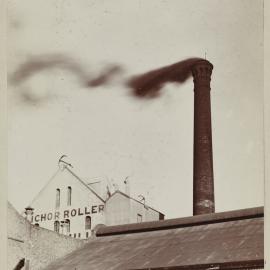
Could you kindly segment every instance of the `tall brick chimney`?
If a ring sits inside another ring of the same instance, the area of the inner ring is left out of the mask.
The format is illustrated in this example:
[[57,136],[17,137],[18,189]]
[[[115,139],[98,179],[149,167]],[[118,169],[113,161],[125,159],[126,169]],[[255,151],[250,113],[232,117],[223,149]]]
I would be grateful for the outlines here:
[[210,87],[210,83],[213,66],[208,60],[199,60],[192,68],[192,73],[194,80],[194,142],[193,165],[193,215],[206,214],[215,212],[214,191],[213,163],[212,146],[211,114]]

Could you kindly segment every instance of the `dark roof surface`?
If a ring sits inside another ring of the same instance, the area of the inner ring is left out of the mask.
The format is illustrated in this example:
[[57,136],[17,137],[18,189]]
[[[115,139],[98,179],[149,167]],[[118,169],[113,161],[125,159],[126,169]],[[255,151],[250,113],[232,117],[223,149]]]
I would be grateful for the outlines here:
[[[228,268],[222,268],[232,264],[237,265],[263,265],[263,208],[254,208],[251,209],[197,216],[186,218],[136,224],[119,226],[103,227],[98,230],[98,237],[92,239],[83,247],[50,265],[46,270],[91,270],[89,269],[102,270],[141,269],[206,269],[204,265],[208,265],[212,269],[230,269]],[[125,230],[126,226],[133,228],[124,233],[120,231],[120,227]],[[141,228],[136,231],[136,227]],[[217,266],[221,268],[212,268]]]

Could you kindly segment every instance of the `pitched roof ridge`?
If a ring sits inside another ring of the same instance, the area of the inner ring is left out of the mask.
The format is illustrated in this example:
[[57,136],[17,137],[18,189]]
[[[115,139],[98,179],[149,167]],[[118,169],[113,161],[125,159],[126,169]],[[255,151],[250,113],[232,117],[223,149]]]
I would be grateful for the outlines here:
[[95,195],[101,200],[104,202],[106,201],[97,193],[88,185],[76,174],[69,168],[67,167],[64,168],[66,169],[78,180],[85,186]]
[[150,209],[163,215],[164,215],[163,213],[157,210],[152,207],[151,207],[148,205],[143,203],[127,194],[120,190],[116,190],[116,191],[112,193],[110,197],[105,200],[107,201],[117,193],[119,193],[126,197],[127,197],[141,204]]
[[69,173],[70,173],[85,186],[94,194],[101,200],[104,202],[106,201],[90,187],[77,175],[69,168],[66,165],[63,170],[61,170],[59,167],[56,171],[52,176],[40,190],[37,194],[32,200],[28,206],[31,206],[43,191],[55,177],[58,173],[62,171],[66,169]]
[[55,177],[59,172],[60,170],[60,168],[58,168],[55,173],[51,176],[44,186],[43,186],[37,194],[31,201],[28,205],[29,206],[31,206],[34,202],[39,196],[43,191]]

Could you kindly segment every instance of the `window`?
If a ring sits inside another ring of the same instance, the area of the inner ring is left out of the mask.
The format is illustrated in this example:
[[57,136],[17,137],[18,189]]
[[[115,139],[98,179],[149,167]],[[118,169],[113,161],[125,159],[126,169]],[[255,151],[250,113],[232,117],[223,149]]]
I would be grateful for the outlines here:
[[74,238],[76,238],[76,233],[74,233]]
[[65,220],[66,226],[66,232],[69,233],[70,231],[70,220],[68,219]]
[[86,216],[85,219],[85,230],[90,230],[91,228],[91,217],[90,216]]
[[62,235],[64,232],[65,221],[61,221],[60,224],[61,230]]
[[81,233],[78,233],[78,238],[82,237],[81,236]]
[[142,215],[141,214],[137,214],[137,220],[138,224],[140,222],[142,222]]
[[56,189],[56,208],[59,208],[60,206],[60,189],[58,189],[60,188]]
[[54,231],[58,233],[59,233],[60,226],[60,222],[59,221],[55,221],[54,224]]
[[86,232],[86,238],[90,237],[89,236],[89,232]]
[[71,204],[71,200],[72,188],[69,186],[67,190],[67,205],[70,206]]

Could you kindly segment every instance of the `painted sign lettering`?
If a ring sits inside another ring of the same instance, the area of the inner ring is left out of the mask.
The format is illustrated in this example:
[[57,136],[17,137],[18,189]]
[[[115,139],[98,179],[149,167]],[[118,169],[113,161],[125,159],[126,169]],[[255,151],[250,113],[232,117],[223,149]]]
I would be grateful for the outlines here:
[[104,205],[94,205],[90,207],[79,208],[68,210],[64,210],[61,214],[59,211],[39,214],[33,216],[32,218],[32,222],[36,222],[36,223],[54,219],[54,220],[58,220],[62,218],[64,219],[68,219],[73,217],[86,215],[95,214],[102,212],[104,209]]

